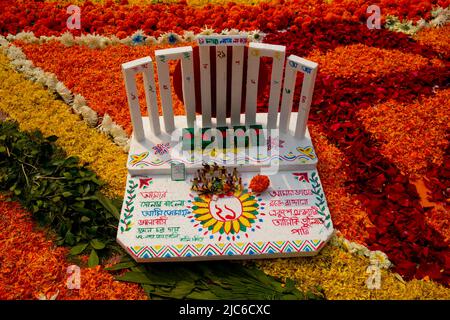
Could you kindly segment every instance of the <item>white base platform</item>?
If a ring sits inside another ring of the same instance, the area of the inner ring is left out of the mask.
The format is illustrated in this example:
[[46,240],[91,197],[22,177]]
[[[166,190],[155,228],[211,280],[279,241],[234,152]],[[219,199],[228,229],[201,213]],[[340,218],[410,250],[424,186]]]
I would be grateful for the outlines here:
[[333,234],[333,226],[324,193],[316,169],[303,171],[283,171],[270,177],[271,185],[268,190],[261,194],[253,194],[246,188],[255,173],[241,173],[245,189],[229,197],[210,199],[190,190],[192,176],[188,175],[186,181],[171,181],[170,176],[162,175],[128,177],[126,190],[118,230],[117,241],[137,262],[179,261],[270,258],[316,255]]
[[[182,134],[182,129],[187,128],[185,116],[176,116],[175,121],[176,130],[171,135],[163,131],[159,136],[155,136],[150,130],[148,117],[143,117],[143,123],[146,140],[139,142],[132,136],[127,164],[128,171],[132,176],[141,175],[170,174],[171,163],[185,163],[186,173],[194,173],[197,169],[201,168],[204,161],[215,162],[219,165],[229,167],[238,167],[239,172],[252,171],[259,171],[263,167],[270,167],[276,170],[312,170],[316,168],[317,159],[308,129],[303,139],[299,140],[293,138],[296,116],[291,117],[289,133],[275,132],[270,131],[264,133],[266,140],[270,132],[274,134],[266,141],[270,146],[268,151],[268,146],[233,149],[229,149],[223,152],[219,149],[208,149],[203,151],[199,148],[193,151],[183,149],[182,143],[179,142]],[[256,122],[264,127],[267,120],[267,114],[256,113]],[[197,116],[196,122],[201,128],[201,116]],[[244,115],[241,115],[241,123],[244,123]]]

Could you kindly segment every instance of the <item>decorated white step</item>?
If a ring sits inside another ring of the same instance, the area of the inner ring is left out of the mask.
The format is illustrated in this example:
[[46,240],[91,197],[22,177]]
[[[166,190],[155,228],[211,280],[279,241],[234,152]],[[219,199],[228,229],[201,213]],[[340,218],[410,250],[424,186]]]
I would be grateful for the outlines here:
[[[174,117],[176,129],[170,134],[164,133],[155,136],[151,131],[147,116],[143,118],[143,126],[145,133],[145,140],[138,142],[133,133],[127,164],[127,169],[132,176],[143,175],[170,174],[171,163],[184,163],[187,173],[193,173],[202,166],[202,162],[212,162],[229,167],[238,167],[240,171],[260,171],[263,167],[270,171],[287,170],[311,170],[316,168],[317,158],[308,129],[303,139],[294,138],[293,132],[283,133],[276,129],[265,131],[263,145],[259,147],[241,148],[230,148],[225,150],[212,146],[204,151],[200,146],[192,151],[183,149],[182,142],[184,125],[186,121],[184,116]],[[256,119],[266,129],[266,115],[258,113]],[[243,131],[236,130],[235,135],[242,135]],[[212,128],[210,134],[214,135],[216,129]],[[296,118],[292,116],[293,129]],[[201,123],[201,116],[197,116],[197,121]]]
[[254,173],[241,173],[244,189],[227,197],[212,198],[199,195],[190,189],[192,176],[188,175],[185,181],[172,181],[170,176],[162,175],[128,177],[118,230],[117,241],[136,261],[143,262],[254,258],[269,258],[316,255],[333,234],[333,226],[322,186],[316,169],[307,171],[284,171],[270,177],[271,185],[263,194],[253,194],[247,187]]

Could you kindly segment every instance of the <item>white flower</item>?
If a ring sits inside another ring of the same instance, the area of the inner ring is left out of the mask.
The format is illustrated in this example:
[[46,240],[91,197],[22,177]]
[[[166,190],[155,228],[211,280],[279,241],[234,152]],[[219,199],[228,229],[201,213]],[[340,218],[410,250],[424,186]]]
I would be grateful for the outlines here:
[[137,30],[136,32],[132,34],[131,38],[133,46],[134,45],[140,45],[145,44],[146,35],[145,35],[143,30]]
[[369,256],[369,260],[371,265],[375,265],[381,268],[388,269],[391,265],[391,261],[390,263],[389,259],[386,254],[380,251],[371,251]]
[[113,122],[111,118],[108,114],[105,113],[102,120],[101,124],[99,126],[99,131],[103,132],[104,133],[109,133],[111,129]]
[[42,85],[45,86],[47,81],[47,77],[45,73],[42,69],[38,68],[35,68],[35,74],[36,82],[37,82]]
[[30,79],[43,85],[45,84],[45,80],[43,83],[42,81],[44,74],[43,70],[38,67],[31,67],[29,73],[29,77]]
[[264,33],[258,30],[253,30],[255,31],[251,31],[248,33],[248,37],[251,42],[262,42],[265,35]]
[[59,294],[59,290],[56,290],[58,291],[54,294],[50,296],[46,295],[42,293],[39,293],[37,297],[39,301],[40,300],[56,300],[56,299]]
[[69,32],[65,32],[62,36],[61,34],[60,41],[61,43],[66,46],[71,46],[75,44],[75,39],[73,35]]
[[76,114],[81,114],[81,109],[82,107],[87,105],[86,101],[84,97],[78,94],[76,94],[74,98],[74,100],[72,106],[73,109]]
[[17,70],[21,72],[24,72],[26,68],[28,70],[29,68],[33,66],[33,64],[30,60],[20,59],[15,59],[10,62],[15,68]]
[[0,46],[3,47],[7,47],[9,44],[8,40],[3,36],[0,35]]
[[83,106],[80,108],[80,112],[83,118],[87,124],[91,127],[95,127],[98,121],[98,117],[96,112],[87,106]]
[[132,43],[132,38],[129,36],[127,36],[127,37],[120,40],[120,43],[126,45],[131,45]]
[[127,153],[129,152],[130,148],[130,141],[129,139],[123,147],[124,152]]
[[116,45],[121,43],[120,40],[120,38],[116,37],[118,36],[112,35],[110,39],[111,46],[112,45]]
[[444,14],[439,14],[437,17],[430,21],[430,25],[436,27],[441,27],[445,25],[447,21],[447,16]]
[[417,22],[417,28],[421,29],[424,28],[428,27],[428,24],[426,20],[422,18]]
[[432,17],[434,17],[434,18],[441,14],[443,14],[441,13],[445,10],[441,7],[438,7],[434,9],[431,12]]
[[367,279],[366,280],[366,284],[367,288],[372,290],[381,288],[381,271],[379,267],[373,265],[369,265],[365,272],[369,274],[369,275]]
[[128,139],[126,133],[123,128],[122,128],[118,125],[114,123],[112,123],[110,131],[110,133],[113,137],[114,138],[124,138]]
[[183,35],[183,38],[185,42],[191,42],[195,40],[195,33],[191,31],[185,31]]
[[239,35],[240,33],[238,29],[231,29],[229,30],[228,30],[227,34],[230,35]]
[[11,42],[15,40],[15,35],[10,34],[9,33],[6,37],[7,40]]
[[124,152],[128,152],[129,148],[129,139],[126,137],[115,137],[113,140],[115,144],[117,144],[119,146],[123,146],[126,151]]
[[27,32],[23,31],[15,35],[15,40],[20,40],[29,43],[36,43],[38,42],[38,38],[36,38],[33,32]]
[[45,80],[46,78],[45,84],[50,91],[56,91],[56,88],[58,81],[56,77],[53,73],[47,72],[45,72]]
[[398,17],[391,15],[387,15],[386,18],[385,24],[385,28],[392,30],[394,26],[400,22],[398,18]]
[[76,94],[74,98],[73,104],[72,107],[77,114],[79,114],[81,113],[80,109],[81,107],[86,105],[87,104],[85,98],[82,96],[78,94]]
[[209,28],[206,26],[201,30],[200,35],[211,35],[215,33],[214,29]]
[[21,49],[15,46],[10,46],[7,51],[7,55],[10,60],[19,60],[19,59],[23,60],[27,60],[26,56]]
[[88,46],[89,47],[93,49],[97,49],[98,48],[102,49],[104,48],[111,43],[111,40],[106,37],[101,36],[96,34],[90,34],[86,35],[80,35],[82,36],[76,38],[76,40],[79,44]]
[[162,34],[158,39],[158,43],[163,44],[174,44],[178,43],[182,41],[182,38],[177,34],[170,32],[168,33]]
[[73,96],[71,92],[62,82],[58,82],[56,86],[56,92],[61,96],[65,103],[70,104],[73,100]]

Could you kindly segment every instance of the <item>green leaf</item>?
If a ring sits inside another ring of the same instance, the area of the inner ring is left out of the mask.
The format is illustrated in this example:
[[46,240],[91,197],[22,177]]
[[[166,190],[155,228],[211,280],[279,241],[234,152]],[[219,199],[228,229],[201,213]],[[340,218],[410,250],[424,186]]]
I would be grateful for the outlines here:
[[71,255],[77,255],[81,253],[85,250],[88,245],[88,243],[82,243],[77,245],[73,247],[72,247],[69,253]]
[[106,210],[112,214],[118,221],[120,217],[120,213],[118,208],[114,205],[112,201],[107,198],[99,192],[98,192],[95,194],[98,200]]
[[107,268],[105,268],[105,270],[112,271],[114,271],[126,269],[136,266],[136,262],[135,261],[131,261],[129,262],[125,262],[119,263]]
[[101,241],[97,239],[94,239],[90,241],[91,246],[95,249],[98,250],[104,249],[106,244]]
[[188,299],[203,300],[217,300],[218,298],[217,296],[210,291],[206,290],[195,290],[185,297]]
[[76,243],[74,235],[69,231],[68,231],[65,236],[65,243],[69,245],[74,245]]
[[130,272],[125,273],[124,275],[115,277],[116,280],[121,281],[137,283],[143,284],[147,284],[151,285],[152,281],[147,277],[145,273],[141,272],[130,271]]
[[93,249],[92,248],[88,261],[88,266],[91,268],[97,266],[99,263],[99,259],[97,254],[95,250]]
[[56,142],[58,138],[56,135],[52,135],[52,136],[47,137],[47,140],[51,142]]
[[195,283],[193,282],[183,280],[178,282],[177,282],[176,286],[173,289],[166,293],[161,292],[155,292],[155,294],[157,294],[161,296],[168,297],[176,299],[183,299],[193,291],[195,287]]

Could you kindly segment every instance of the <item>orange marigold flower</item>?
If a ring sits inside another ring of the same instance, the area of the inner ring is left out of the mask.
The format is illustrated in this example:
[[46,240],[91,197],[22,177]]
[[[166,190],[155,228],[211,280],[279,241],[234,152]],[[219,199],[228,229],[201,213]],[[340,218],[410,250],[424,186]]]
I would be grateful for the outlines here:
[[250,189],[255,192],[258,193],[264,192],[269,186],[270,184],[270,180],[267,176],[263,175],[255,175],[251,180],[250,185]]

